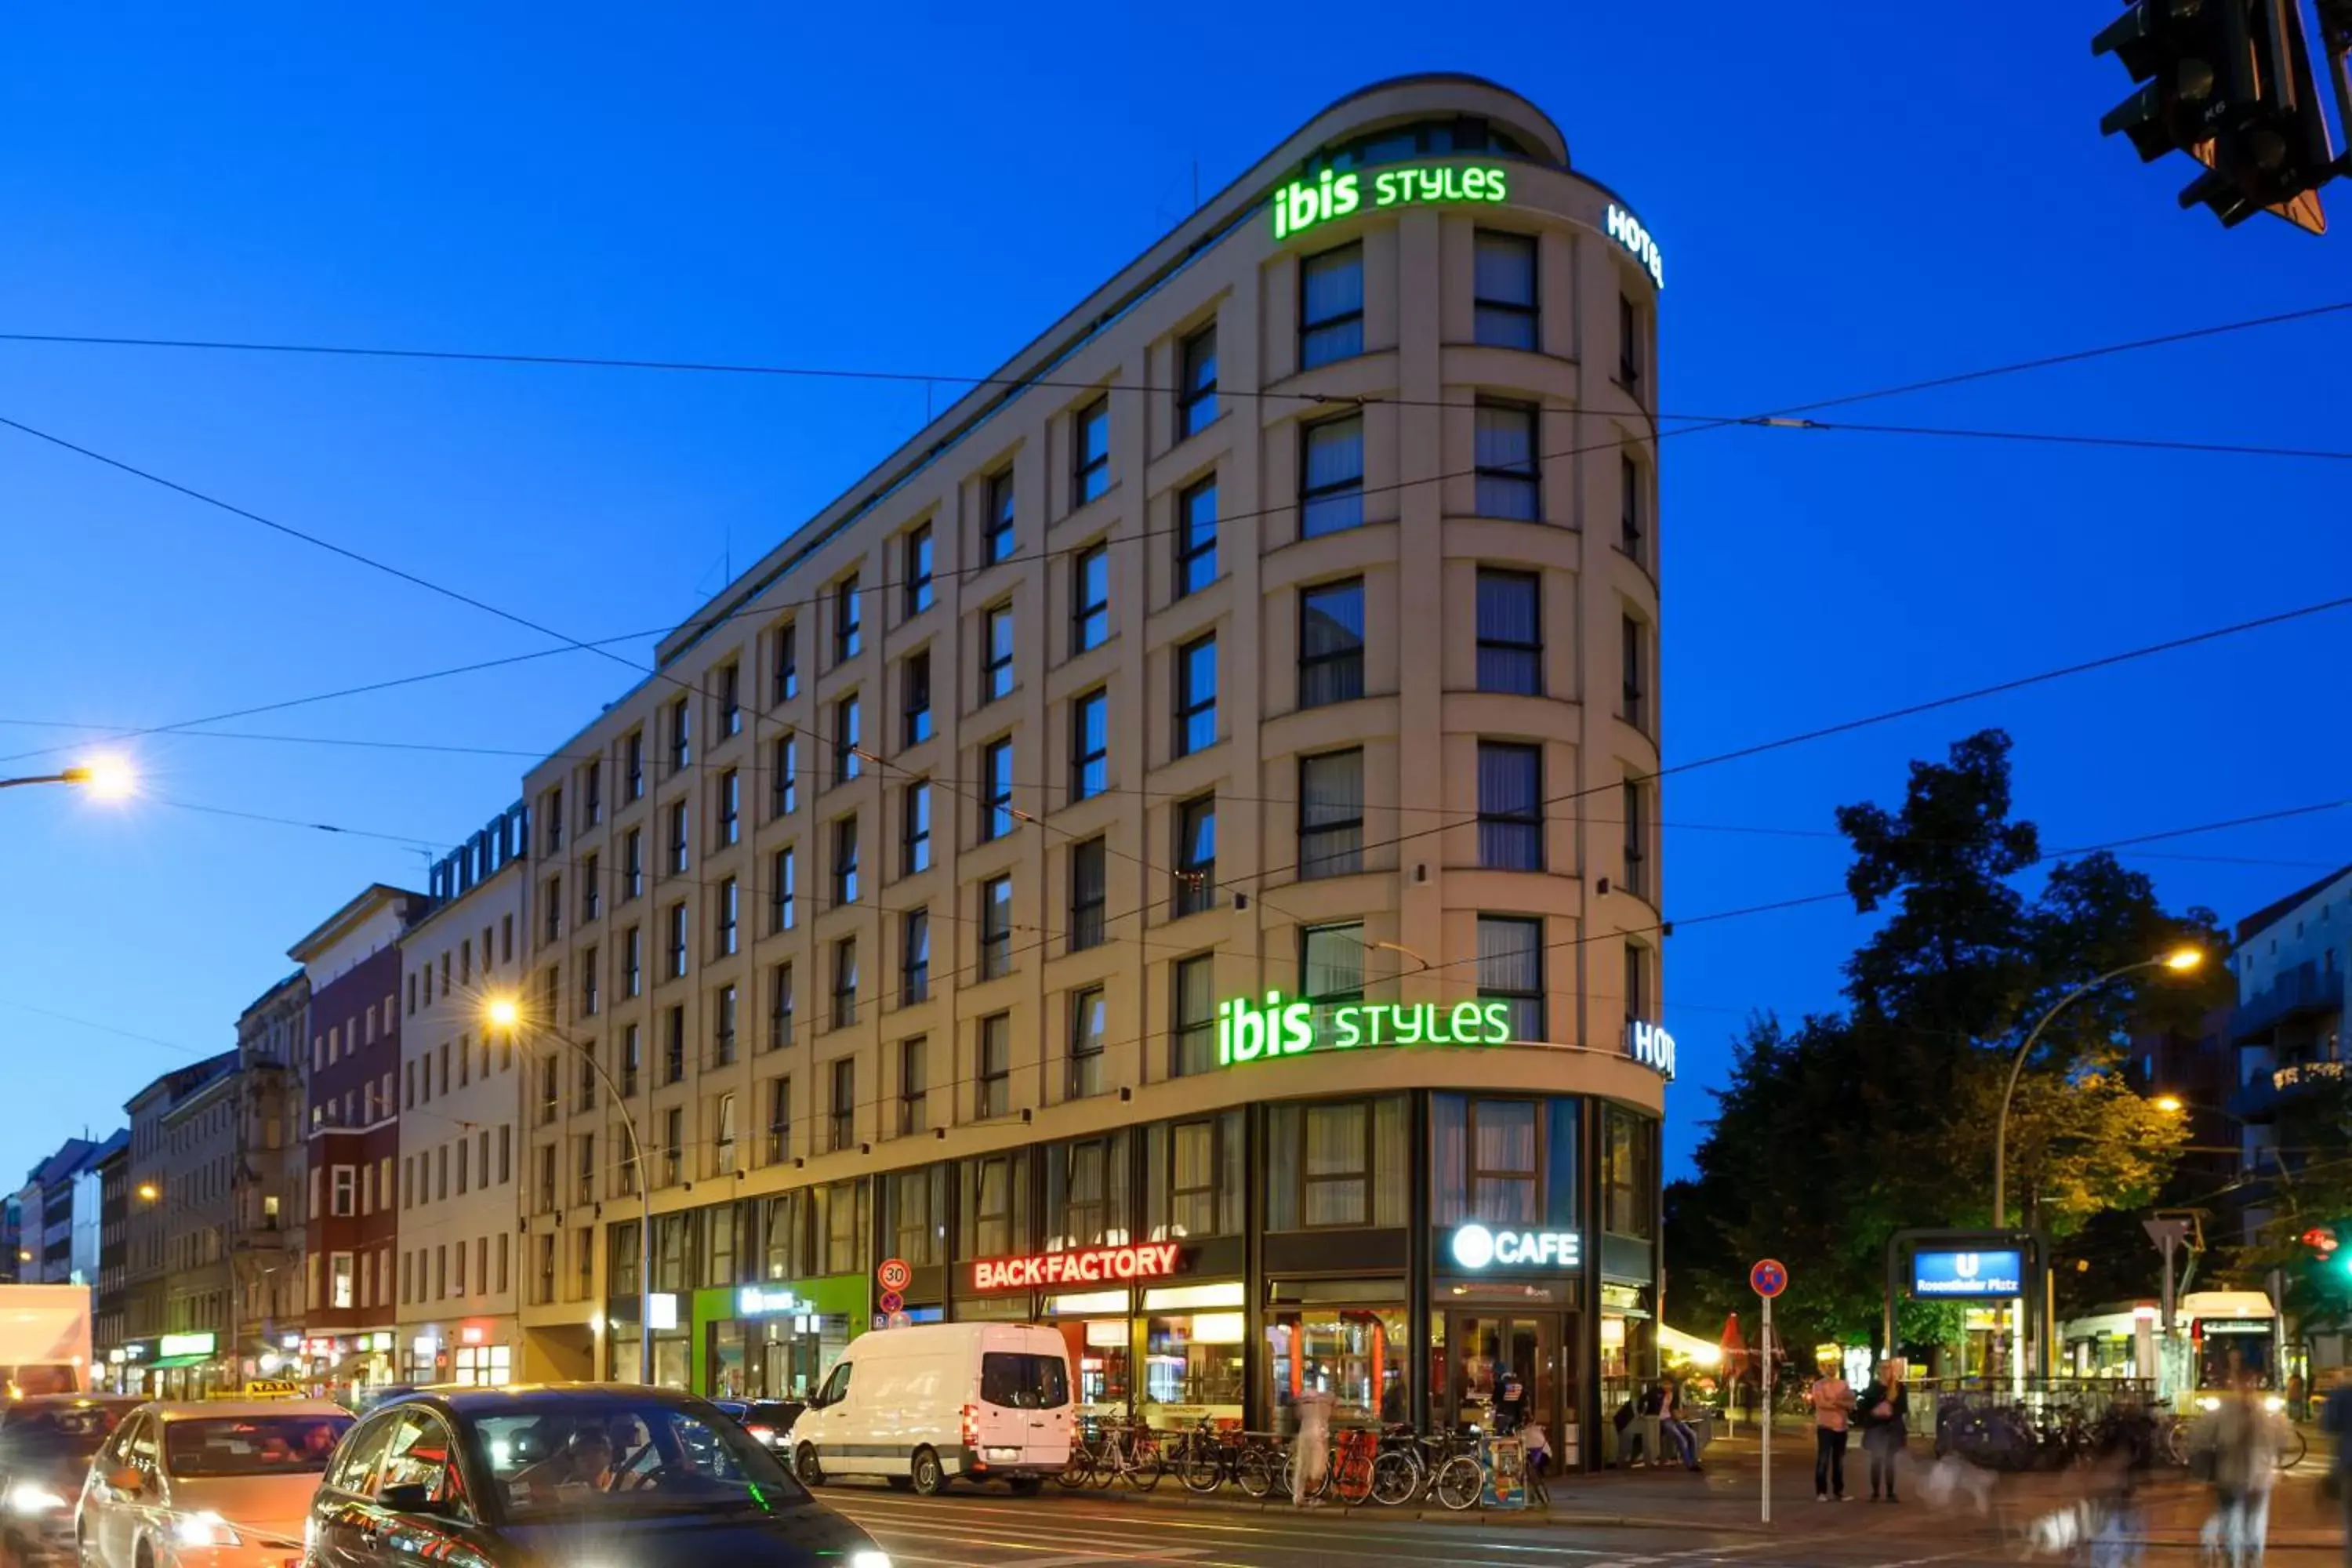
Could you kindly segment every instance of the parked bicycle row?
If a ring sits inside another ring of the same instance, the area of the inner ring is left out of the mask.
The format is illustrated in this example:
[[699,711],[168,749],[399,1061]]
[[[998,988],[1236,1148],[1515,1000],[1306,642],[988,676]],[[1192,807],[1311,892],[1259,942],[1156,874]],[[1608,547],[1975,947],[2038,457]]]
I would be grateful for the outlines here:
[[[1206,1495],[1230,1486],[1249,1498],[1335,1501],[1350,1507],[1371,1503],[1392,1507],[1434,1502],[1454,1511],[1475,1507],[1487,1491],[1492,1455],[1475,1434],[1419,1434],[1408,1426],[1340,1429],[1319,1447],[1303,1447],[1296,1436],[1244,1431],[1206,1422],[1183,1431],[1160,1431],[1140,1424],[1105,1422],[1084,1428],[1073,1441],[1070,1460],[1059,1479],[1066,1489],[1107,1488],[1119,1482],[1146,1492],[1170,1474],[1188,1491]],[[1522,1473],[1514,1450],[1507,1452],[1506,1479],[1516,1485]],[[1527,1479],[1540,1495],[1541,1477],[1529,1474]]]

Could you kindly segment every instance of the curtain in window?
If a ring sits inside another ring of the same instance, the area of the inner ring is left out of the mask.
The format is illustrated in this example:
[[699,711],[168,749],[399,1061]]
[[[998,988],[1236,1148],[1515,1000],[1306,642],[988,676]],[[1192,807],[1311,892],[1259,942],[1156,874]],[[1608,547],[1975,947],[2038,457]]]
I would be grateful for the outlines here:
[[1363,805],[1362,754],[1359,750],[1305,759],[1301,765],[1300,833],[1301,846],[1299,874],[1303,878],[1344,874],[1360,869]]
[[1464,1096],[1442,1093],[1432,1096],[1432,1224],[1443,1228],[1456,1226],[1465,1219],[1468,1182],[1466,1103]]
[[1365,1178],[1368,1107],[1360,1102],[1311,1106],[1306,1108],[1304,1223],[1308,1227],[1364,1225],[1369,1220]]
[[1208,1071],[1214,1064],[1214,1033],[1213,964],[1212,959],[1202,957],[1181,961],[1175,965],[1173,978],[1176,1034],[1172,1071],[1176,1077]]
[[1482,992],[1504,994],[1540,992],[1542,985],[1541,922],[1533,920],[1483,918],[1477,922],[1479,985]]
[[1299,706],[1305,708],[1357,699],[1363,693],[1364,603],[1362,583],[1359,581],[1306,591],[1301,597]]
[[1480,864],[1491,868],[1536,869],[1541,868],[1539,754],[1534,747],[1482,743],[1477,751]]
[[1483,232],[1477,236],[1474,267],[1475,296],[1478,300],[1533,307],[1535,303],[1534,242],[1522,237]]
[[1522,1100],[1480,1100],[1475,1104],[1475,1169],[1481,1173],[1473,1195],[1475,1216],[1491,1224],[1533,1225],[1538,1220],[1535,1175],[1537,1108],[1533,1102]]
[[1533,574],[1500,572],[1480,572],[1476,581],[1477,681],[1480,690],[1536,694],[1540,689],[1538,658],[1540,637],[1538,584]]
[[1171,1157],[1170,1235],[1179,1237],[1213,1235],[1216,1232],[1214,1148],[1214,1123],[1202,1121],[1176,1124],[1171,1131]]
[[1306,931],[1303,955],[1301,992],[1308,999],[1351,999],[1362,994],[1364,949],[1361,924],[1311,928]]
[[1302,269],[1302,321],[1309,327],[1342,316],[1360,314],[1364,307],[1363,279],[1360,249],[1351,247],[1307,259]]
[[1306,499],[1301,522],[1302,535],[1311,537],[1357,526],[1362,521],[1363,423],[1360,416],[1310,426],[1306,436],[1303,488]]

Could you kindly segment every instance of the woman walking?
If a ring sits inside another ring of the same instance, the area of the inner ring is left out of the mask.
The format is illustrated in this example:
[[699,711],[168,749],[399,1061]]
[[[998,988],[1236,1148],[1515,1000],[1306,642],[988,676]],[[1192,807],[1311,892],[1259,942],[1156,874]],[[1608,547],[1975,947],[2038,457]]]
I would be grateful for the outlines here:
[[1891,1360],[1880,1363],[1876,1377],[1867,1386],[1859,1402],[1863,1445],[1867,1457],[1871,1500],[1877,1501],[1883,1493],[1887,1502],[1897,1502],[1897,1461],[1906,1441],[1909,1406],[1907,1387],[1900,1363]]

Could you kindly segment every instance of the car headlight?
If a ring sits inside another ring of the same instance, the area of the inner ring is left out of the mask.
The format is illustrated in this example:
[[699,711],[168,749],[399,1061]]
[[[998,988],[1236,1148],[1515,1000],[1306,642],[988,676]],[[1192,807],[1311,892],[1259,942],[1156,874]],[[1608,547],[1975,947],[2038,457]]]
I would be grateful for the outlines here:
[[848,1568],[892,1568],[891,1561],[887,1552],[876,1548],[853,1550],[849,1559]]
[[2198,1408],[2208,1413],[2218,1411],[2221,1402],[2218,1397],[2211,1395],[2202,1395],[2197,1401]]
[[5,1494],[5,1508],[9,1513],[23,1516],[37,1515],[60,1510],[68,1506],[67,1500],[54,1490],[29,1482],[19,1482],[8,1488]]
[[203,1510],[180,1516],[174,1522],[173,1534],[177,1543],[188,1547],[215,1547],[240,1545],[239,1536],[216,1511]]

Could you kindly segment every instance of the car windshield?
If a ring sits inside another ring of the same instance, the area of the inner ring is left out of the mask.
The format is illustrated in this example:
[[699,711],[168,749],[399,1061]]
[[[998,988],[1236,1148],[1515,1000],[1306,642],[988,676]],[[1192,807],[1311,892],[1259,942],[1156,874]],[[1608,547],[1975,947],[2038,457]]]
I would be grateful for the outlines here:
[[509,1517],[520,1521],[570,1516],[585,1510],[606,1515],[777,1510],[804,1503],[808,1495],[770,1455],[718,1410],[619,1394],[521,1396],[470,1419],[469,1426],[488,1475],[503,1488]]
[[163,1431],[166,1473],[184,1479],[321,1473],[341,1437],[353,1423],[350,1415],[319,1414],[259,1416],[184,1418],[167,1421]]
[[95,1404],[50,1406],[15,1407],[0,1426],[0,1456],[50,1458],[64,1457],[86,1458],[96,1451],[117,1427],[127,1407]]

